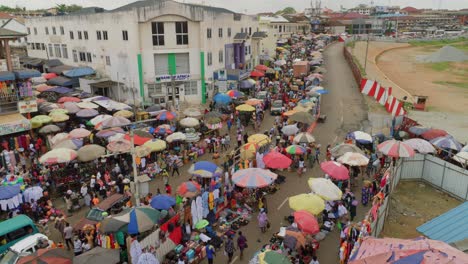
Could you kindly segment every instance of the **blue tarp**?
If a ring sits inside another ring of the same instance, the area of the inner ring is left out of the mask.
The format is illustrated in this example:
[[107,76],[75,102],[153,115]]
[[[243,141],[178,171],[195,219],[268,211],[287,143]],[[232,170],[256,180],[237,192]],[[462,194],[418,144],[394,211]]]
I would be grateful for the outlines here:
[[53,78],[48,81],[47,80],[47,84],[51,85],[66,86],[72,86],[76,84],[77,84],[78,81],[74,79],[70,79],[65,77],[59,76],[60,77]]
[[0,71],[0,81],[12,81],[16,79],[15,74],[11,72],[7,71]]
[[0,200],[9,199],[17,195],[21,191],[21,187],[20,184],[16,184],[18,185],[6,186],[0,186]]
[[71,78],[81,77],[83,76],[95,74],[95,70],[90,67],[79,67],[66,71],[64,71],[64,75]]
[[14,71],[14,73],[18,80],[19,79],[27,79],[35,77],[41,77],[41,73],[39,71],[35,70],[27,69],[22,70]]

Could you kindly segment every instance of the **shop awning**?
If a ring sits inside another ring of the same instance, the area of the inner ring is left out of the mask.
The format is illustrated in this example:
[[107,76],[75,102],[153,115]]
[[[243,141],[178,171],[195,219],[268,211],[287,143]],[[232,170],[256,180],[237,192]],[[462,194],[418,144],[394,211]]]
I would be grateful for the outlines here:
[[39,71],[35,70],[27,69],[22,70],[14,71],[14,73],[18,80],[19,79],[28,79],[34,77],[41,77],[41,73]]
[[252,38],[255,39],[259,39],[267,37],[267,36],[266,32],[255,32],[252,34]]
[[73,78],[85,76],[95,74],[95,70],[90,67],[79,67],[66,71],[64,71],[63,74],[67,77]]
[[47,84],[51,85],[64,86],[73,86],[73,85],[78,83],[78,81],[73,79],[68,78],[60,76],[59,77],[53,78],[47,81]]
[[14,73],[7,71],[0,71],[0,81],[12,81],[16,79],[16,77]]
[[38,58],[32,58],[29,60],[24,62],[23,64],[24,66],[28,66],[37,67],[42,65],[43,64],[43,60]]
[[109,111],[128,110],[132,108],[129,105],[112,100],[108,99],[110,100],[94,100],[93,103],[97,104]]
[[234,37],[234,41],[236,42],[240,42],[248,39],[249,36],[248,33],[237,33]]
[[[105,80],[107,81],[102,81],[94,83],[89,84],[91,87],[96,88],[111,88],[118,85],[118,82],[113,81],[109,80]],[[122,83],[121,85],[123,85]]]
[[50,59],[52,60],[47,60],[44,62],[44,66],[49,67],[49,68],[63,65],[63,64],[60,60],[56,59]]
[[31,125],[29,120],[25,118],[22,114],[16,113],[12,114],[6,115],[0,115],[0,136],[7,135],[20,132],[27,131],[31,129]]
[[66,65],[62,65],[54,67],[53,67],[49,69],[49,73],[50,72],[58,74],[62,74],[65,70],[66,71],[73,69],[74,67]]

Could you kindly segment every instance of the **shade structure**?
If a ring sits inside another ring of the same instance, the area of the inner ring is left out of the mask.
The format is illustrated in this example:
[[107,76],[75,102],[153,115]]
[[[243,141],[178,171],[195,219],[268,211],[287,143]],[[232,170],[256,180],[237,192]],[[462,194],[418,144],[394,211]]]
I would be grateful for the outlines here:
[[310,111],[312,110],[312,106],[304,105],[300,104],[302,105],[299,105],[293,108],[294,113],[289,116],[292,116],[297,113],[305,113],[309,114],[309,110]]
[[370,134],[360,131],[355,131],[348,134],[347,137],[351,138],[360,143],[364,144],[368,144],[373,142],[372,136]]
[[60,163],[65,163],[69,162],[73,160],[77,157],[77,152],[73,150],[64,148],[58,148],[56,149],[50,150],[50,151],[43,155],[39,158],[39,162],[43,164],[46,164],[50,165]]
[[174,112],[168,111],[164,111],[166,112],[163,112],[157,115],[156,119],[161,120],[172,120],[176,118],[177,116],[178,115]]
[[245,160],[249,160],[255,157],[256,155],[256,153],[259,147],[257,143],[252,142],[248,143],[247,143],[240,147],[240,155],[241,159]]
[[57,113],[55,114],[50,114],[48,115],[52,118],[52,122],[56,123],[63,122],[69,120],[70,117],[68,115],[64,114]]
[[256,110],[255,107],[252,106],[247,104],[242,104],[238,106],[237,105],[236,110],[243,112],[252,112]]
[[60,142],[69,138],[68,135],[68,133],[59,133],[53,136],[53,137],[49,139],[49,142],[53,145],[54,145]]
[[292,163],[292,160],[286,156],[276,151],[272,151],[264,156],[263,158],[264,164],[265,162],[266,167],[274,169],[285,169],[290,167]]
[[438,137],[442,137],[448,135],[448,134],[445,130],[437,129],[430,129],[421,134],[421,137],[427,140],[431,140],[436,138]]
[[90,122],[91,124],[96,125],[101,122],[104,121],[104,120],[112,117],[113,116],[105,114],[102,114],[98,115],[91,119]]
[[287,117],[291,116],[296,113],[300,111],[292,110],[290,110],[285,112],[284,111],[283,116],[289,116]]
[[187,116],[188,117],[198,117],[202,116],[202,114],[200,110],[196,108],[188,108],[184,110],[183,114]]
[[248,142],[251,143],[255,143],[260,147],[261,147],[270,143],[271,141],[271,140],[268,135],[262,134],[255,134],[248,137]]
[[48,90],[53,88],[53,86],[49,86],[46,84],[40,84],[35,86],[35,90],[39,92],[44,92]]
[[[134,144],[140,146],[153,139],[155,138],[150,134],[148,135],[150,136],[141,136],[134,132],[133,139]],[[132,138],[128,132],[126,135],[125,133],[124,139],[130,141],[131,143]]]
[[149,147],[142,145],[144,146],[139,146],[135,147],[135,155],[139,157],[143,157],[147,156],[151,153],[151,149]]
[[51,249],[39,249],[35,252],[30,255],[24,257],[20,257],[16,263],[17,264],[73,264],[72,258],[73,259],[72,255],[68,253],[65,249],[57,248],[53,248],[55,249],[49,248]]
[[39,131],[40,134],[46,134],[55,133],[61,131],[61,128],[55,125],[50,124],[52,125],[47,125],[42,127]]
[[36,123],[40,125],[41,126],[45,124],[50,123],[52,120],[52,118],[46,115],[37,115],[31,119],[31,123]]
[[211,111],[209,112],[204,115],[205,121],[206,123],[206,120],[213,118],[221,118],[223,116],[220,112],[216,111]]
[[349,179],[349,170],[343,165],[337,162],[333,161],[327,161],[321,163],[320,166],[323,171],[331,177],[337,180],[345,180]]
[[299,128],[294,124],[292,125],[288,125],[283,127],[281,131],[284,132],[282,133],[288,136],[295,135],[299,130]]
[[67,114],[70,112],[67,109],[59,108],[55,109],[53,109],[49,112],[49,116],[56,114]]
[[70,131],[69,136],[71,138],[83,138],[88,136],[92,133],[90,131],[83,128],[77,128]]
[[71,78],[75,78],[84,76],[89,75],[95,74],[95,70],[90,67],[77,67],[63,72],[64,75]]
[[300,194],[295,196],[289,197],[289,204],[290,208],[296,211],[304,210],[315,215],[317,215],[321,213],[325,208],[325,204],[324,200],[317,195],[313,194]]
[[107,138],[107,140],[109,143],[115,141],[120,140],[124,140],[125,134],[122,134],[118,133],[114,135]]
[[419,136],[426,132],[427,131],[431,129],[423,126],[413,126],[408,129],[410,133],[414,134],[415,135]]
[[218,167],[215,163],[207,161],[201,161],[194,163],[188,170],[188,171],[191,175],[205,178],[220,177],[223,171],[222,168]]
[[195,127],[199,125],[199,123],[198,119],[191,117],[186,117],[179,121],[180,125],[184,127]]
[[156,112],[162,110],[162,109],[161,105],[156,105],[158,104],[150,106],[144,110],[147,112]]
[[99,131],[96,134],[97,137],[103,138],[107,138],[113,136],[117,134],[124,134],[125,132],[122,128],[118,127],[114,127],[116,128],[111,128]]
[[257,70],[255,70],[251,72],[250,75],[252,77],[263,77],[266,75],[262,72]]
[[59,98],[57,102],[59,103],[72,102],[80,102],[81,100],[80,98],[74,97],[70,97],[67,96]]
[[208,226],[209,224],[209,222],[207,220],[203,219],[199,221],[195,224],[195,228],[200,230],[201,229],[202,229]]
[[247,99],[249,100],[245,101],[245,104],[252,105],[250,106],[255,106],[260,104],[264,102],[263,101],[259,99],[254,98],[250,98],[252,99]]
[[108,144],[107,147],[108,150],[114,153],[123,152],[128,152],[131,148],[131,142],[127,140],[121,139],[119,140],[113,141]]
[[315,216],[309,212],[305,210],[300,210],[293,213],[294,221],[297,225],[299,229],[303,232],[307,234],[313,235],[317,234],[320,230],[319,224]]
[[76,114],[77,117],[88,118],[94,117],[100,114],[99,113],[97,110],[93,109],[83,109],[79,111]]
[[72,102],[65,102],[63,105],[64,109],[66,109],[70,114],[74,114],[80,111],[82,109],[78,107],[76,103]]
[[183,182],[182,184],[178,186],[176,191],[179,196],[185,197],[192,198],[198,195],[201,191],[201,186],[197,183],[194,181],[189,181],[187,182]]
[[161,194],[162,195],[157,195],[153,197],[150,203],[151,207],[152,207],[158,210],[167,210],[169,209],[176,204],[176,202],[175,198],[169,195],[165,195]]
[[[130,234],[135,234],[142,233],[146,231],[151,230],[158,222],[160,218],[160,212],[152,208],[148,207],[137,207],[130,209],[123,212],[117,215],[110,218],[127,224],[127,232]],[[119,227],[116,231],[120,229]]]
[[453,160],[454,160],[465,166],[468,165],[468,152],[460,152],[456,154],[453,158]]
[[79,161],[86,162],[94,160],[100,157],[105,154],[106,150],[105,148],[99,145],[93,144],[89,144],[91,145],[86,145],[80,148],[77,152],[78,158],[77,158]]
[[181,141],[185,141],[186,139],[186,135],[184,133],[180,132],[176,132],[166,137],[166,141],[170,143],[172,142]]
[[168,124],[163,124],[161,125],[160,125],[154,129],[153,134],[157,134],[162,135],[171,134],[175,131],[175,127],[172,127]]
[[298,145],[291,145],[286,148],[286,152],[290,154],[297,155],[301,155],[306,153],[307,152],[306,148],[303,147]]
[[241,92],[237,90],[230,90],[225,93],[232,98],[238,98],[244,96],[244,93]]
[[385,155],[396,158],[402,158],[413,157],[415,153],[413,149],[410,146],[403,142],[395,140],[388,140],[376,146],[378,147],[376,148]]
[[112,115],[114,116],[118,116],[126,118],[130,118],[134,116],[134,113],[130,111],[126,110],[120,110],[118,111]]
[[298,134],[294,137],[293,142],[297,144],[303,143],[307,144],[314,143],[315,141],[315,139],[312,134],[311,134],[307,132],[303,132]]
[[276,251],[268,250],[257,255],[259,262],[257,263],[266,264],[292,264],[288,256],[287,256]]
[[99,129],[100,130],[115,127],[119,127],[123,126],[128,125],[132,122],[126,118],[122,117],[112,117],[101,121],[101,122],[95,125],[95,129]]
[[0,200],[4,200],[12,198],[16,196],[22,191],[21,184],[17,184],[15,185],[10,185],[0,186]]
[[151,139],[143,144],[143,146],[145,146],[149,148],[152,152],[162,151],[163,150],[167,147],[167,143],[163,140],[157,139]]
[[270,67],[260,64],[254,67],[256,68],[254,69],[262,71],[266,71],[271,68],[268,68]]
[[98,105],[91,102],[81,102],[76,104],[77,106],[83,109],[96,109],[100,107]]
[[63,148],[74,150],[78,150],[83,145],[83,141],[80,139],[66,139],[52,145],[52,149]]
[[438,137],[436,138],[431,140],[430,143],[440,148],[446,149],[450,149],[458,151],[460,151],[462,148],[461,144],[455,139],[452,136],[448,135],[449,136]]
[[90,250],[83,253],[78,256],[74,257],[73,262],[73,264],[79,264],[100,263],[118,263],[120,260],[120,253],[118,249],[107,249],[100,247],[95,247]]
[[310,124],[314,122],[315,120],[315,119],[312,114],[305,112],[297,112],[289,117],[289,121],[290,120],[307,124]]
[[311,178],[308,180],[308,184],[311,189],[312,193],[313,193],[319,196],[323,199],[327,201],[331,201],[340,200],[342,199],[342,192],[339,187],[336,186],[331,180],[323,178]]
[[404,143],[406,144],[416,151],[423,154],[431,153],[435,153],[436,151],[432,144],[427,141],[423,139],[417,138],[411,138],[413,139],[405,140]]
[[360,148],[353,144],[339,144],[331,149],[331,153],[333,157],[339,157],[343,155],[348,152],[351,152],[363,154],[362,150]]
[[247,168],[249,169],[244,169],[236,171],[232,176],[232,181],[238,186],[246,188],[260,188],[268,186],[275,181],[278,175],[268,170],[257,168]]
[[338,162],[352,166],[364,166],[368,164],[369,162],[369,158],[368,158],[364,155],[360,153],[350,152],[348,152],[346,153],[337,159]]
[[229,95],[221,93],[217,93],[213,98],[214,101],[218,104],[227,104],[232,101],[232,99]]

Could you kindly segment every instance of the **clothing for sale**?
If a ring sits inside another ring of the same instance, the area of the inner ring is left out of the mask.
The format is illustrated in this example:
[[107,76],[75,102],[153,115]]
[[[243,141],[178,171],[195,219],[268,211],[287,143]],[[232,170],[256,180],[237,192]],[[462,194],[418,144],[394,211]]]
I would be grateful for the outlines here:
[[197,205],[195,200],[192,200],[191,207],[190,207],[192,218],[192,228],[195,228],[195,224],[199,221],[198,214]]
[[204,217],[203,212],[203,208],[202,197],[198,196],[196,199],[197,218],[199,220],[196,222],[194,220],[194,223],[196,223],[200,220],[202,220]]
[[100,247],[110,249],[117,249],[120,247],[116,240],[115,239],[113,234],[108,235],[102,234],[98,234],[97,237],[97,243]]
[[215,205],[214,196],[212,192],[211,191],[208,195],[208,202],[209,210],[213,210]]
[[27,188],[23,193],[24,201],[30,202],[32,198],[34,201],[38,201],[39,199],[43,197],[43,190],[41,187],[37,186],[32,186],[34,187]]
[[[206,218],[209,212],[208,203],[208,192],[203,192],[202,197],[201,195],[202,207],[202,218]],[[198,198],[197,199],[198,201]]]
[[0,200],[0,207],[2,211],[6,211],[14,209],[18,207],[23,201],[23,197],[21,193],[20,193],[11,198]]

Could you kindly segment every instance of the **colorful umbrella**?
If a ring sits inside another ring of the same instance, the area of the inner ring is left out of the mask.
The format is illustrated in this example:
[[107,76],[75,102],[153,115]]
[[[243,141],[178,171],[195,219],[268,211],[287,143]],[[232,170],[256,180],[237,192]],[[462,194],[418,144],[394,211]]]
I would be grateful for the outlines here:
[[258,259],[260,264],[292,264],[288,256],[287,256],[276,251],[268,250],[267,251],[260,253],[259,252]]
[[351,138],[358,142],[363,144],[367,144],[372,143],[373,140],[371,135],[367,133],[360,131],[355,131],[348,134],[347,137]]
[[408,129],[410,133],[414,134],[415,135],[419,136],[426,132],[427,131],[431,129],[423,126],[413,126]]
[[336,186],[331,180],[323,178],[309,178],[308,183],[308,184],[311,189],[312,193],[313,193],[319,196],[323,199],[327,201],[331,201],[340,200],[342,199],[342,192],[339,187]]
[[158,223],[160,216],[160,212],[152,208],[146,207],[136,207],[119,214],[115,216],[110,217],[116,220],[127,224],[127,232],[130,234],[135,234],[142,233],[146,231],[150,230]]
[[[148,135],[140,135],[135,132],[137,131],[134,131],[133,140],[134,144],[140,146],[153,139],[155,138],[150,134],[148,132]],[[126,135],[125,133],[124,139],[131,142],[131,137],[129,133],[127,133]]]
[[52,125],[47,125],[41,128],[39,131],[40,134],[44,134],[55,133],[61,131],[61,128],[55,125],[50,124]]
[[321,163],[320,166],[323,171],[331,177],[337,180],[345,180],[349,179],[349,170],[343,165],[337,162],[333,161],[327,161]]
[[166,141],[170,143],[173,142],[178,141],[182,141],[186,140],[186,135],[184,133],[180,132],[176,132],[166,137]]
[[43,155],[39,158],[39,162],[43,164],[48,164],[50,165],[60,163],[65,163],[69,162],[73,160],[77,157],[77,152],[73,150],[64,148],[58,148],[50,151]]
[[100,131],[96,133],[96,135],[97,137],[106,138],[113,136],[117,134],[124,134],[125,132],[122,128],[118,127],[114,127],[116,128],[111,128],[103,130]]
[[376,148],[385,155],[396,158],[400,158],[413,157],[415,153],[413,149],[405,143],[400,141],[394,140],[388,140],[376,146],[378,147]]
[[113,114],[114,117],[119,117],[130,118],[134,116],[134,113],[130,111],[126,110],[120,110]]
[[153,134],[165,135],[166,134],[172,134],[175,130],[175,128],[170,126],[169,124],[163,124],[161,125],[160,125],[154,129]]
[[303,210],[304,210],[313,214],[316,215],[320,214],[325,208],[325,204],[324,200],[317,195],[313,194],[300,194],[295,196],[289,197],[289,204],[290,208],[296,211]]
[[305,132],[303,132],[298,134],[294,137],[293,142],[297,144],[303,143],[307,144],[314,143],[315,141],[315,139],[312,134]]
[[230,90],[225,93],[232,98],[238,98],[244,96],[244,93],[241,92],[237,90]]
[[461,144],[452,137],[453,136],[447,135],[449,136],[438,137],[434,139],[433,139],[429,142],[440,148],[447,149],[452,149],[458,151],[460,151],[462,148]]
[[360,153],[350,152],[348,152],[346,153],[337,159],[338,162],[352,166],[364,166],[368,164],[369,162],[369,158]]
[[222,175],[223,170],[214,163],[207,161],[200,161],[195,163],[190,167],[188,171],[191,175],[206,178],[218,177]]
[[52,149],[63,148],[74,150],[78,150],[79,148],[83,146],[83,141],[80,139],[65,139],[67,140],[63,140],[57,143],[52,146]]
[[54,145],[60,142],[69,138],[68,133],[58,133],[49,140],[52,145]]
[[99,115],[99,112],[97,110],[93,109],[83,109],[79,111],[76,114],[77,117],[88,118],[93,117]]
[[103,121],[107,119],[112,117],[111,115],[103,114],[99,115],[98,115],[90,120],[90,123],[94,125],[94,126]]
[[311,114],[307,112],[297,112],[289,117],[289,121],[290,120],[307,124],[310,124],[314,122],[315,120],[315,119],[312,114]]
[[209,222],[207,220],[203,219],[199,221],[198,221],[195,226],[196,229],[200,229],[199,230],[204,228],[208,226],[209,224]]
[[427,140],[431,140],[436,138],[438,137],[442,137],[448,135],[448,134],[445,130],[437,129],[431,129],[421,134],[422,137]]
[[150,205],[154,208],[158,210],[167,210],[169,209],[176,204],[176,201],[174,197],[167,195],[155,195],[151,200]]
[[202,116],[202,114],[199,109],[195,108],[188,108],[184,110],[183,114],[189,117],[198,117]]
[[251,72],[250,75],[252,77],[263,77],[266,75],[262,72],[257,70],[255,70]]
[[111,117],[103,120],[99,123],[95,125],[95,129],[99,129],[99,130],[108,128],[117,127],[128,125],[132,122],[126,118],[122,117]]
[[217,104],[226,104],[232,101],[231,97],[229,95],[221,93],[219,93],[217,94],[213,97],[213,99]]
[[91,133],[91,132],[83,128],[75,128],[77,129],[73,129],[69,134],[69,137],[72,138],[81,138],[88,137]]
[[241,159],[245,160],[249,160],[255,157],[257,151],[259,147],[257,143],[251,142],[252,143],[247,143],[242,146],[241,145],[240,151]]
[[143,146],[145,146],[149,148],[152,152],[155,152],[164,150],[167,146],[166,142],[164,140],[156,139],[151,139],[151,140],[144,143]]
[[256,68],[254,69],[262,71],[266,71],[271,68],[268,68],[270,67],[260,64],[254,67]]
[[89,144],[91,145],[86,145],[82,147],[77,151],[78,159],[79,161],[86,162],[94,160],[100,157],[105,154],[106,150],[104,147],[94,144]]
[[177,190],[177,194],[183,197],[187,197],[192,198],[198,195],[201,191],[201,186],[197,183],[194,181],[187,181],[189,182],[185,182],[178,186]]
[[272,151],[264,156],[263,158],[264,164],[265,162],[266,167],[274,169],[285,169],[290,167],[292,163],[292,160],[286,156],[278,152],[274,151]]
[[58,103],[73,102],[81,102],[81,99],[80,99],[76,97],[68,97],[67,96],[59,98],[58,102],[57,100]]
[[100,247],[95,247],[90,250],[83,253],[78,256],[74,257],[73,262],[73,264],[80,264],[101,263],[119,263],[120,261],[120,254],[119,249],[107,249]]
[[300,210],[293,213],[294,221],[297,225],[299,229],[303,232],[307,234],[315,235],[316,234],[320,231],[320,228],[317,220],[316,217],[309,212],[304,210]]
[[65,102],[63,105],[63,107],[69,112],[67,113],[74,114],[75,114],[81,110],[82,109],[78,107],[76,103],[72,102]]
[[70,117],[69,116],[65,114],[61,114],[57,113],[58,114],[50,114],[48,115],[52,118],[52,122],[56,123],[63,122],[69,120]]
[[114,153],[123,152],[128,152],[131,148],[131,142],[127,140],[120,139],[120,140],[113,141],[108,144],[107,147],[108,150]]
[[362,150],[360,148],[355,145],[351,144],[341,144],[336,146],[331,149],[331,153],[333,157],[339,157],[343,155],[348,152],[351,152],[363,154]]
[[251,143],[255,143],[260,147],[261,147],[270,143],[271,141],[271,140],[268,135],[262,134],[255,134],[248,137],[248,142]]
[[274,173],[268,170],[257,168],[247,168],[249,169],[244,169],[236,171],[232,176],[232,181],[238,186],[246,188],[260,188],[265,187],[271,184],[277,178],[277,174]]
[[263,101],[259,99],[254,98],[250,98],[252,99],[247,99],[249,100],[245,101],[245,104],[252,105],[250,106],[255,106],[261,104]]
[[163,112],[157,115],[156,119],[161,120],[172,120],[176,118],[177,116],[178,115],[174,112],[168,111],[164,111],[166,112]]
[[454,160],[465,166],[468,165],[468,152],[460,152],[456,154],[453,158],[453,160]]
[[198,119],[191,117],[186,117],[179,121],[180,125],[184,127],[195,127],[199,125],[199,123]]
[[411,138],[413,139],[406,140],[403,142],[412,148],[414,150],[419,152],[420,153],[424,154],[431,153],[435,153],[436,151],[432,144],[427,141],[423,139],[417,138]]
[[76,104],[77,106],[83,109],[95,109],[99,108],[99,106],[91,102],[81,102]]
[[246,112],[252,112],[256,110],[255,107],[252,106],[247,104],[242,104],[238,106],[237,105],[236,110]]
[[150,154],[151,153],[151,149],[149,147],[142,145],[144,146],[139,146],[135,147],[135,152],[136,156],[140,157],[144,157]]
[[286,148],[286,152],[290,154],[294,154],[299,155],[305,154],[307,151],[304,147],[297,145],[291,145]]
[[73,258],[71,254],[64,249],[60,248],[50,248],[48,249],[39,249],[35,252],[30,255],[19,258],[16,264],[73,264]]

